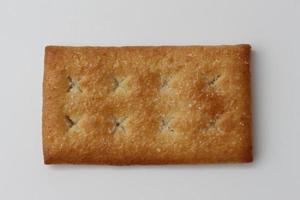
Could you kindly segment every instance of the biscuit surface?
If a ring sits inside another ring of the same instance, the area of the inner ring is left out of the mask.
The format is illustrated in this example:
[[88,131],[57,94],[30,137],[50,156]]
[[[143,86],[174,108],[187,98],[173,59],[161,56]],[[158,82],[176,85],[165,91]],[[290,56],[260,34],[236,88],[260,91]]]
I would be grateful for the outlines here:
[[224,45],[222,46],[171,46],[149,47],[72,47],[48,46],[45,50],[45,64],[43,88],[43,140],[44,160],[46,164],[61,163],[96,164],[153,164],[247,162],[252,161],[251,144],[250,76],[249,67],[250,45]]

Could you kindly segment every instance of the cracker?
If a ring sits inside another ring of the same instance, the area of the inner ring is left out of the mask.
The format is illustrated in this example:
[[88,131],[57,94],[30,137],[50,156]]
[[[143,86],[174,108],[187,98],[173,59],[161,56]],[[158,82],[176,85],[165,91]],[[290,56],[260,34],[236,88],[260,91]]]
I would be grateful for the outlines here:
[[249,67],[250,45],[195,46],[121,47],[77,47],[47,46],[45,50],[45,63],[43,89],[43,144],[44,160],[46,164],[62,163],[85,164],[113,164],[117,165],[138,164],[178,164],[237,162],[252,162],[251,143],[250,77]]

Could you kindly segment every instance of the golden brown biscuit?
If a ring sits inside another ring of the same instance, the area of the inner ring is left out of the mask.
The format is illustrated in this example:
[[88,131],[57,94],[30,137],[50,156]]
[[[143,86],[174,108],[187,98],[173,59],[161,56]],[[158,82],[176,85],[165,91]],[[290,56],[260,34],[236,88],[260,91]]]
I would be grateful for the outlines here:
[[71,47],[49,46],[45,50],[45,64],[43,88],[43,140],[44,160],[46,164],[61,163],[96,164],[160,164],[193,163],[248,162],[252,161],[251,144],[250,76],[249,67],[250,45],[224,45],[222,46],[169,46],[147,47]]

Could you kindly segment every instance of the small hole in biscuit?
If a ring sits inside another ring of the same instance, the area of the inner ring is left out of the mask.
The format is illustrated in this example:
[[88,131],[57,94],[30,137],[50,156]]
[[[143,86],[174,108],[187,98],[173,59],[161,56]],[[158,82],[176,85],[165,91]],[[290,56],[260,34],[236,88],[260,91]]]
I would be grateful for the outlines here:
[[167,117],[162,117],[161,119],[160,132],[163,132],[161,131],[166,130],[173,133],[174,131],[175,133],[174,129],[171,128],[169,124],[170,124],[171,118]]
[[123,124],[127,117],[122,118],[114,116],[113,115],[113,120],[112,118],[113,124],[113,129],[111,131],[112,135],[113,134],[119,130],[120,129],[124,131],[122,132],[126,132],[126,130],[124,126],[123,125]]
[[217,114],[214,116],[207,122],[206,127],[204,130],[206,131],[204,132],[210,132],[210,130],[214,130],[217,129],[216,125],[218,120],[220,116],[221,115]]
[[75,122],[69,117],[71,116],[65,115],[65,120],[68,127],[71,128],[75,125]]
[[68,84],[69,86],[67,91],[69,92],[70,91],[73,89],[77,89],[78,91],[82,92],[82,91],[79,85],[78,81],[77,81],[69,76],[67,77],[68,81]]
[[208,128],[213,128],[214,127],[216,123],[216,119],[214,118],[212,119],[208,122]]
[[160,83],[161,81],[160,85],[160,89],[168,88],[168,86],[172,78],[171,76],[167,76],[163,75],[162,77],[161,75]]
[[122,84],[124,82],[125,78],[121,78],[113,77],[113,91],[119,90],[118,89],[123,87]]
[[209,80],[207,84],[209,85],[207,86],[213,86],[219,79],[221,75],[217,74],[219,75],[214,76],[213,78]]
[[69,85],[68,90],[69,92],[75,85],[75,84],[70,76],[67,77],[68,81],[68,87]]

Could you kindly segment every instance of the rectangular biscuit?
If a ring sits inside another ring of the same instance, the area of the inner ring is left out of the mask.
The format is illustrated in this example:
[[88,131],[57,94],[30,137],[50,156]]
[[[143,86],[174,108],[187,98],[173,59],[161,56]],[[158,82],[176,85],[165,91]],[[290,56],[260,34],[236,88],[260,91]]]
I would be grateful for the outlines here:
[[252,162],[250,90],[250,81],[249,60],[251,49],[250,45],[240,45],[202,46],[114,47],[76,47],[48,46],[45,50],[45,63],[43,89],[43,144],[44,160],[46,164],[62,163],[85,164],[176,164],[238,162]]

